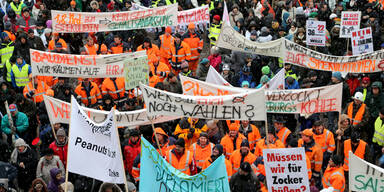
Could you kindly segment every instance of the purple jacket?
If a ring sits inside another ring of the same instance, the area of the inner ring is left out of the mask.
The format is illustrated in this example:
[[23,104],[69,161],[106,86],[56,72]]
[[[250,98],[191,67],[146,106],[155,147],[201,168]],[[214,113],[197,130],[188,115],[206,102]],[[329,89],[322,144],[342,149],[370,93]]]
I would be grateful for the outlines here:
[[56,175],[62,172],[61,171],[61,170],[57,168],[53,168],[50,170],[51,180],[48,185],[48,191],[51,192],[57,192],[59,191],[58,188],[59,185],[65,182],[65,179],[63,177],[59,180],[56,179]]

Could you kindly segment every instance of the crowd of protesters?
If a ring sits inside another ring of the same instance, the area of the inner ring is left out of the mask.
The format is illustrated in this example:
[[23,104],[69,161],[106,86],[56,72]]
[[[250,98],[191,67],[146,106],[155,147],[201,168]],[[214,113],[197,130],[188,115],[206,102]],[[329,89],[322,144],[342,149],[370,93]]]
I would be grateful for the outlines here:
[[[222,26],[224,1],[218,0],[195,1],[185,0],[91,0],[1,0],[0,5],[1,28],[0,65],[0,111],[2,115],[0,134],[0,192],[7,191],[53,192],[64,191],[65,185],[64,181],[67,162],[68,136],[68,124],[50,124],[42,95],[48,95],[69,103],[72,95],[85,107],[108,111],[114,108],[120,111],[131,111],[145,108],[142,93],[139,88],[125,90],[124,78],[68,78],[32,75],[30,63],[30,49],[60,53],[91,55],[99,55],[146,51],[148,58],[150,86],[173,93],[182,93],[179,74],[205,81],[210,66],[214,67],[233,87],[259,88],[270,80],[280,69],[285,68],[285,89],[302,89],[342,83],[342,113],[335,112],[321,113],[305,116],[286,114],[268,114],[268,138],[265,134],[264,122],[236,121],[221,121],[206,119],[184,118],[155,125],[155,133],[150,126],[124,127],[119,130],[129,191],[137,191],[140,181],[140,135],[149,140],[171,165],[189,175],[197,174],[206,168],[222,154],[226,157],[225,163],[231,190],[235,192],[250,191],[267,191],[262,150],[266,148],[305,147],[311,191],[318,191],[324,188],[333,187],[335,191],[348,191],[348,152],[352,151],[356,155],[374,164],[384,167],[384,95],[382,91],[384,73],[357,74],[311,70],[284,63],[281,58],[238,52],[217,47],[216,43]],[[384,48],[382,33],[384,7],[379,1],[367,0],[320,1],[316,0],[227,0],[230,24],[237,32],[256,43],[265,43],[281,37],[325,54],[340,56],[351,55],[351,46],[347,38],[339,38],[341,11],[361,11],[361,28],[372,27],[374,51]],[[210,13],[210,26],[202,27],[190,23],[185,30],[176,30],[171,26],[155,29],[89,33],[57,33],[52,30],[51,10],[82,12],[107,12],[132,11],[135,4],[150,8],[177,3],[179,11],[208,4]],[[69,173],[67,186],[69,191],[123,191],[124,187]],[[326,21],[326,45],[322,47],[306,46],[306,20]],[[157,135],[159,146],[155,141]]]

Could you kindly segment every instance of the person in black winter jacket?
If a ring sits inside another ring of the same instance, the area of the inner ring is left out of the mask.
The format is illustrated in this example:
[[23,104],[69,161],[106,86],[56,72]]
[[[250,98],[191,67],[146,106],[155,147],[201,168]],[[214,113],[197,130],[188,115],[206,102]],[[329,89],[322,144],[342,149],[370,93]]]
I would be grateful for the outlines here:
[[39,36],[35,36],[34,31],[34,30],[30,28],[28,31],[28,42],[31,49],[37,49],[35,50],[45,51],[45,47],[43,42],[41,38]]
[[248,162],[243,162],[240,166],[240,170],[233,175],[232,176],[230,182],[230,187],[231,191],[242,192],[259,192],[260,190],[260,184],[257,177],[253,172],[251,166]]
[[13,50],[13,55],[20,56],[24,59],[27,64],[30,64],[30,51],[29,53],[30,46],[29,44],[27,35],[23,32],[20,32],[20,34],[17,39],[15,43],[14,52]]

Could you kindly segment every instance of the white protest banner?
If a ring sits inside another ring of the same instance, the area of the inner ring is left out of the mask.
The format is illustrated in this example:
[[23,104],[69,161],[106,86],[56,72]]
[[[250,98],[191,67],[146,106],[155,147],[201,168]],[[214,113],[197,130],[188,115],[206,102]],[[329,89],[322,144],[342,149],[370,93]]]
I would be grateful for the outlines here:
[[266,175],[266,179],[269,192],[278,192],[282,191],[287,192],[291,191],[310,192],[305,152],[303,147],[298,148],[271,149],[263,149],[263,156]]
[[229,120],[253,120],[258,121],[265,120],[266,118],[264,89],[259,89],[243,93],[233,95],[217,96],[206,97],[204,96],[194,96],[184,95],[167,92],[141,84],[140,86],[143,93],[144,100],[147,107],[147,113],[150,115],[160,115],[175,116],[192,117],[206,119]]
[[248,53],[257,54],[268,56],[280,57],[283,45],[283,38],[282,38],[264,43],[258,43],[250,40],[246,38],[241,34],[237,32],[234,28],[225,22],[222,24],[222,28],[220,34],[216,43],[216,46],[227,49],[235,51],[248,52]]
[[361,29],[354,31],[352,31],[351,36],[352,47],[352,51],[353,55],[358,55],[366,53],[370,53],[373,52],[373,44],[372,31],[371,27],[366,27],[368,28]]
[[75,98],[72,95],[71,102],[72,103],[71,110],[70,125],[68,147],[68,157],[67,166],[68,172],[70,172],[97,179],[105,182],[116,183],[125,183],[125,173],[117,129],[114,119],[114,111],[109,112],[105,121],[99,124],[92,121],[80,107]]
[[384,173],[384,169],[368,162],[360,158],[355,155],[350,151],[349,154],[349,190],[351,191],[368,192],[374,192],[383,191],[384,189],[384,178],[383,180]]
[[127,90],[129,90],[135,88],[141,83],[148,85],[149,81],[149,69],[147,56],[146,55],[141,57],[135,58],[129,58],[124,61],[125,62],[124,67],[125,88]]
[[32,49],[30,49],[31,66],[33,77],[38,75],[43,76],[68,77],[80,77],[84,78],[91,77],[96,77],[100,78],[107,77],[121,77],[125,75],[123,73],[124,69],[124,60],[137,57],[146,56],[146,52],[144,51],[130,53],[107,55],[82,55],[64,54],[49,52],[40,51]]
[[60,11],[52,10],[52,26],[54,32],[65,33],[99,32],[108,31],[117,31],[139,29],[173,26],[177,25],[177,13],[178,3],[167,6],[165,6],[149,9],[145,9],[132,11],[116,12],[76,12]]
[[207,75],[206,80],[206,82],[219,85],[224,85],[232,87],[232,85],[228,82],[217,72],[215,68],[210,65]]
[[228,11],[227,5],[225,1],[224,2],[223,18],[223,21],[226,22],[227,25],[230,25],[230,23]]
[[[178,119],[178,117],[163,116],[162,115],[154,117],[148,117],[147,114],[146,109],[139,109],[141,110],[129,111],[122,112],[115,110],[116,119],[116,123],[118,127],[138,126],[143,125],[147,125],[151,124],[150,118],[154,124],[159,123],[165,122],[173,120]],[[69,124],[70,120],[71,104],[58,99],[54,98],[44,95],[44,103],[51,123],[53,124],[58,123],[62,123]],[[99,123],[103,122],[107,119],[108,112],[85,107],[81,107],[92,121]]]
[[178,14],[178,26],[180,27],[184,26],[184,27],[189,25],[187,24],[193,23],[196,25],[206,25],[210,23],[209,9],[208,5],[207,5],[196,8],[183,11],[179,11]]
[[380,72],[384,70],[384,51],[382,50],[355,56],[334,56],[321,53],[307,48],[297,44],[288,40],[284,40],[285,51],[282,52],[283,59],[285,63],[290,63],[302,67],[319,70],[328,71],[335,71],[351,73],[367,73]]
[[269,90],[285,89],[285,70],[283,67],[267,84],[266,89]]
[[[333,111],[341,111],[342,93],[337,90],[342,90],[342,85],[340,82],[339,84],[315,88],[303,89],[279,90],[265,90],[266,98],[266,110],[270,113],[292,113],[309,114]],[[238,94],[251,91],[254,89],[248,89],[216,85],[186,77],[180,77],[184,94],[196,96],[214,96]]]
[[340,35],[338,35],[342,38],[350,38],[351,36],[352,31],[356,31],[356,30],[360,29],[360,24],[361,12],[359,11],[342,11],[341,14],[341,18]]
[[325,46],[326,38],[325,39],[326,33],[326,22],[324,21],[307,20],[306,23],[306,44],[309,46]]

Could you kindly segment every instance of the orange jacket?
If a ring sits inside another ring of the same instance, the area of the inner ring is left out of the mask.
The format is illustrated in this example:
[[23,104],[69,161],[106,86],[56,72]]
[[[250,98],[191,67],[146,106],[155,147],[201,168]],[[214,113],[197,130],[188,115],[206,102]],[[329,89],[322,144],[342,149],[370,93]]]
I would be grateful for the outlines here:
[[137,51],[141,51],[146,50],[146,53],[149,59],[152,56],[156,56],[156,57],[160,56],[160,52],[158,46],[152,43],[150,47],[148,48],[144,48],[144,45],[141,45],[137,47]]
[[49,51],[51,51],[55,50],[56,46],[55,48],[56,43],[60,43],[62,44],[62,48],[65,49],[67,49],[67,43],[61,38],[59,38],[57,42],[54,40],[49,41],[48,48]]
[[[268,147],[267,143],[266,143],[265,139],[260,139],[262,140],[259,140],[256,144],[254,155],[258,157],[261,156],[263,156],[263,149],[267,149]],[[285,148],[284,144],[278,139],[274,139],[276,140],[272,143],[269,143],[269,149],[284,148]]]
[[[150,63],[149,65],[150,71],[151,71],[153,75],[155,75],[159,76],[160,80],[160,82],[163,82],[164,80],[168,75],[170,71],[170,70],[167,64],[163,63],[159,61],[159,64],[155,67],[153,63]],[[156,74],[159,72],[160,72],[160,74]]]
[[287,139],[286,141],[287,137],[291,134],[291,132],[288,128],[284,127],[278,131],[277,134],[276,134],[280,141],[282,141],[285,146],[287,146]]
[[[197,142],[198,138],[200,137],[200,133],[203,132],[207,132],[207,128],[208,129],[206,124],[203,120],[199,120],[196,122],[191,123],[191,118],[188,118],[187,121],[185,117],[184,119],[181,120],[179,124],[178,123],[174,132],[174,135],[178,137],[179,138],[183,138],[185,141],[185,148],[188,149],[193,143]],[[189,127],[191,127],[191,124],[195,131],[191,139],[188,139],[188,133],[190,132]],[[184,128],[184,127],[180,125],[182,123],[188,123],[188,128]]]
[[180,64],[185,60],[189,61],[191,58],[191,51],[189,45],[182,41],[180,45],[176,45],[176,41],[172,46],[171,48],[172,60],[173,64]]
[[94,44],[93,46],[89,46],[87,43],[84,47],[88,55],[97,55],[97,52],[99,48],[98,44]]
[[116,99],[118,103],[119,102],[126,99],[125,96],[125,81],[123,77],[119,77],[121,78],[116,78],[114,81],[110,78],[105,78],[101,86],[102,95],[104,95],[109,94],[115,101]]
[[[240,149],[238,149],[234,151],[230,157],[229,161],[231,162],[232,166],[232,173],[234,174],[239,170],[242,159],[242,155],[241,154]],[[245,156],[243,161],[246,162],[250,163],[252,167],[253,166],[254,168],[254,164],[253,164],[256,159],[256,156],[249,151],[249,153]]]
[[12,32],[4,30],[5,34],[6,32],[11,41],[15,42],[16,38],[16,37]]
[[188,175],[191,175],[192,171],[191,169],[194,169],[194,161],[192,152],[188,150],[185,150],[183,155],[180,158],[180,159],[177,158],[173,150],[168,151],[168,152],[166,156],[166,160],[175,168],[184,173]]
[[55,78],[52,76],[36,76],[38,80],[45,82],[48,86],[52,87],[54,85],[58,82],[58,78],[56,76]]
[[314,132],[313,137],[316,143],[320,146],[321,146],[323,154],[326,150],[327,151],[332,154],[336,147],[335,145],[334,136],[332,132],[326,129],[324,129],[322,134],[318,135]]
[[140,181],[140,163],[137,164],[137,166],[134,162],[132,169],[132,176],[137,184],[138,181]]
[[160,41],[160,51],[159,49],[160,55],[161,57],[166,59],[167,60],[171,58],[171,47],[174,42],[175,41],[173,36],[171,35],[170,34],[168,38],[165,34],[164,34],[159,37]]
[[353,113],[353,102],[350,102],[349,106],[348,104],[347,114],[350,119],[352,119],[353,123],[353,125],[356,125],[360,123],[362,119],[365,112],[366,104],[362,103],[359,109],[355,115],[355,117],[352,117]]
[[309,158],[306,154],[306,162],[307,166],[308,178],[310,180],[312,176],[311,163]]
[[196,166],[199,168],[202,168],[204,163],[206,159],[206,158],[211,156],[213,150],[214,144],[210,142],[203,148],[198,144],[200,142],[196,142],[191,145],[189,149],[193,154],[193,156],[196,162]]
[[149,86],[151,87],[155,87],[156,84],[160,82],[161,82],[161,80],[159,76],[155,75],[151,76],[153,77],[149,77]]
[[318,144],[313,141],[309,146],[304,146],[304,141],[301,139],[299,139],[298,144],[299,147],[304,147],[306,152],[307,157],[310,159],[311,163],[311,167],[313,171],[320,173],[322,167],[323,157],[323,153],[321,148]]
[[343,192],[345,189],[345,180],[344,171],[342,167],[330,167],[328,166],[323,175],[322,180],[323,188],[327,188],[332,187],[334,188],[334,191]]
[[92,82],[90,82],[90,90],[91,91],[87,92],[84,86],[84,83],[79,84],[76,88],[75,91],[76,94],[81,97],[81,100],[84,105],[87,106],[96,104],[99,101],[97,100],[101,101],[102,97],[101,93],[96,83]]
[[232,154],[235,150],[240,148],[241,142],[245,139],[247,138],[240,133],[238,133],[238,136],[236,140],[236,146],[234,146],[234,143],[230,136],[227,134],[222,138],[220,144],[223,145],[225,157],[228,159],[229,159]]
[[183,41],[184,42],[189,45],[191,52],[191,56],[190,60],[198,60],[200,56],[200,54],[198,50],[202,50],[203,48],[203,41],[199,33],[192,33],[188,32],[184,34]]
[[354,152],[352,150],[351,141],[351,139],[349,139],[344,141],[344,163],[343,168],[345,171],[349,171],[349,151],[351,151],[357,156],[361,158],[362,159],[364,159],[365,155],[365,150],[366,152],[367,143],[361,139],[358,146]]
[[[168,152],[170,150],[174,148],[176,146],[172,145],[169,145],[169,139],[168,141],[169,136],[164,132],[162,128],[155,128],[155,133],[163,135],[166,138],[163,138],[167,141],[164,143],[160,143],[162,155],[165,157],[165,156]],[[156,140],[154,134],[152,136],[152,142],[156,145]],[[159,149],[158,149],[155,145],[155,148],[157,148],[157,151],[160,153]]]
[[31,99],[35,102],[38,103],[42,102],[44,100],[43,95],[46,95],[53,96],[53,90],[47,85],[43,81],[39,81],[38,79],[37,85],[38,86],[34,88],[34,87],[30,81],[27,85],[27,86],[24,87],[23,94],[25,98],[28,98],[27,94],[28,94],[31,90],[34,94]]
[[[225,164],[228,177],[229,180],[233,174],[232,171],[232,165],[230,161],[226,159],[225,160]],[[203,165],[202,170],[204,170],[210,166],[213,162],[211,157],[208,157],[205,161]]]
[[249,124],[247,132],[247,134],[244,134],[244,129],[242,125],[240,125],[239,132],[243,133],[244,136],[248,139],[250,147],[250,150],[253,151],[256,144],[261,138],[259,130],[255,125],[251,124]]

